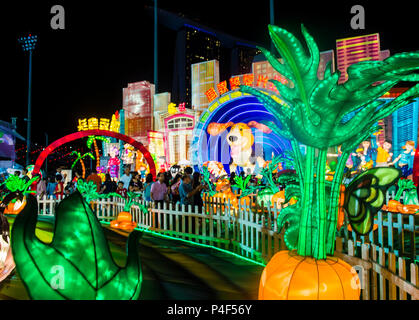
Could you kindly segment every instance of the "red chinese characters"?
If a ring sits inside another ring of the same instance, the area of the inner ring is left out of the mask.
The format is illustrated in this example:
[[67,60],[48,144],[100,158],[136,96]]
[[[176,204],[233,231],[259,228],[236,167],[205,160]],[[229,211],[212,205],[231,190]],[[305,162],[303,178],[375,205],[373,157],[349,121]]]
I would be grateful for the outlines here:
[[239,88],[240,84],[240,78],[238,76],[230,78],[229,83],[230,81],[230,86],[231,90],[234,90]]
[[220,95],[224,94],[224,93],[228,92],[227,83],[226,79],[225,81],[223,81],[217,84],[217,88]]
[[209,102],[211,102],[215,99],[217,98],[217,94],[214,88],[212,87],[206,91],[205,94],[207,97]]

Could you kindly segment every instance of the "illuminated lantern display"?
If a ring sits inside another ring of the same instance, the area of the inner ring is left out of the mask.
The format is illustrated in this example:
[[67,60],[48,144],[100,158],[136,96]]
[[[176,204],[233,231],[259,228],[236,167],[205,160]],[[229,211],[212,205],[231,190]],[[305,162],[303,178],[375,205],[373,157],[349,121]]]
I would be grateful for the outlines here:
[[[294,167],[298,176],[299,201],[295,204],[282,209],[278,217],[278,221],[288,221],[287,230],[291,230],[296,243],[297,261],[315,261],[315,266],[326,263],[334,253],[339,205],[339,196],[345,165],[349,156],[358,145],[377,131],[376,123],[404,105],[419,94],[419,86],[414,86],[388,104],[378,99],[399,81],[418,81],[414,72],[419,69],[419,53],[400,53],[381,61],[366,61],[350,65],[347,70],[348,79],[343,86],[338,84],[339,74],[326,69],[323,81],[317,77],[320,55],[317,45],[303,26],[302,32],[308,48],[308,52],[294,35],[277,26],[269,25],[270,37],[284,62],[279,62],[274,54],[263,48],[259,48],[275,70],[291,81],[294,86],[286,86],[277,80],[270,80],[278,90],[285,103],[280,102],[275,95],[267,93],[264,89],[241,85],[240,91],[256,96],[281,124],[264,122],[274,132],[290,141],[293,153]],[[381,208],[379,195],[398,178],[393,171],[375,171],[367,170],[362,178],[369,179],[366,188],[360,188],[359,183],[348,186],[345,196],[346,210],[353,229],[360,234],[371,231],[374,213]],[[328,148],[340,146],[342,153],[338,160],[332,181],[326,183],[326,164]],[[266,279],[281,279],[289,270],[286,264],[272,270],[268,264],[261,286],[264,291]],[[299,277],[299,287],[308,291],[312,290],[313,281],[319,281],[320,273],[309,276],[305,273],[303,277]],[[323,278],[324,287],[333,292],[335,280]],[[354,278],[349,269],[342,268],[341,279]],[[291,290],[293,282],[284,282],[275,290]],[[344,292],[351,292],[350,281],[339,282]],[[303,299],[307,296],[302,289],[299,294],[292,294],[293,299]],[[348,112],[353,112],[352,117],[343,123],[342,119]],[[355,297],[355,295],[340,295],[336,294],[335,299],[340,298]],[[358,207],[350,205],[357,200]],[[268,298],[262,293],[259,298]],[[370,193],[371,198],[363,198]],[[374,86],[379,81],[386,81]],[[303,156],[301,145],[305,150]]]
[[146,173],[148,172],[147,168],[148,168],[146,163],[144,162],[144,158],[141,152],[137,151],[136,156],[136,170],[140,172],[141,178],[145,178],[146,177]]
[[304,257],[299,255],[294,251],[283,250],[275,254],[264,269],[261,277],[259,289],[259,299],[264,300],[358,300],[360,295],[360,287],[361,287],[357,273],[351,266],[339,258],[333,257],[327,257],[327,259],[318,260],[311,257]]
[[132,145],[141,152],[144,156],[148,164],[151,172],[154,178],[156,174],[155,164],[153,159],[149,151],[145,148],[143,144],[137,141],[132,138],[120,133],[111,131],[101,130],[87,130],[73,133],[65,136],[55,141],[42,151],[38,157],[35,164],[34,173],[35,174],[39,173],[42,165],[45,160],[51,152],[62,145],[75,140],[93,135],[111,137],[121,140]]
[[85,176],[86,170],[83,158],[87,157],[87,156],[94,160],[95,159],[93,155],[89,152],[82,155],[81,154],[80,152],[76,151],[72,151],[70,154],[70,156],[75,155],[76,157],[76,158],[71,167],[72,170],[79,160],[82,168],[82,177],[84,180]]
[[[110,139],[106,137],[98,136],[89,136],[86,145],[87,143],[87,147],[90,149],[93,142],[96,158],[96,165],[97,171],[100,164],[100,156],[98,146],[96,140],[100,140],[105,142],[110,143]],[[109,127],[109,120],[107,119],[102,119],[101,117],[101,128],[104,127]],[[104,126],[103,124],[104,120],[107,120],[107,126]],[[103,130],[109,130],[107,129],[100,129]]]
[[59,203],[56,212],[55,228],[52,242],[47,244],[39,240],[35,234],[37,219],[37,200],[32,196],[28,197],[27,204],[21,214],[17,216],[12,229],[12,250],[18,272],[27,289],[29,295],[32,299],[53,300],[89,300],[94,299],[133,300],[137,299],[140,293],[142,278],[140,259],[138,253],[138,243],[141,233],[137,231],[131,233],[127,242],[127,250],[128,254],[126,266],[122,268],[115,264],[101,225],[96,216],[85,202],[79,192],[75,192]]
[[[239,91],[229,91],[219,98],[211,102],[207,110],[203,112],[193,131],[193,138],[190,149],[191,161],[196,171],[201,169],[204,163],[211,161],[221,163],[224,167],[224,171],[229,174],[234,171],[237,173],[249,171],[256,174],[262,169],[266,162],[272,160],[272,155],[279,155],[292,148],[290,142],[279,134],[272,131],[268,128],[267,123],[275,123],[280,126],[278,121],[256,97],[244,94]],[[278,96],[278,101],[283,101]]]
[[104,182],[106,178],[106,174],[107,170],[105,166],[100,166],[98,167],[97,168],[97,173],[100,178],[101,178],[102,182]]
[[117,219],[110,222],[110,226],[113,228],[116,228],[128,231],[132,231],[137,225],[137,223],[133,221],[132,222],[132,217],[130,213],[125,211],[121,211],[118,215]]
[[143,213],[147,213],[147,209],[142,204],[135,201],[136,198],[141,197],[141,195],[134,192],[127,192],[127,198],[122,197],[121,195],[115,192],[111,192],[108,196],[113,196],[118,197],[125,200],[125,203],[123,211],[119,213],[116,220],[111,221],[110,226],[114,228],[120,229],[131,232],[138,224],[132,220],[132,216],[129,211],[132,205],[136,205],[140,207],[140,208]]
[[207,167],[209,172],[216,178],[226,175],[228,175],[227,174],[224,168],[223,164],[217,161],[207,161],[203,163],[203,166]]
[[120,161],[118,157],[119,153],[119,149],[117,147],[113,146],[112,146],[110,150],[110,156],[111,156],[108,162],[108,168],[111,178],[118,178],[119,174],[119,169]]
[[134,162],[134,152],[135,148],[132,146],[128,144],[124,144],[124,150],[122,155],[121,158],[125,164],[133,164]]
[[26,198],[25,196],[22,200],[16,199],[15,199],[10,202],[9,203],[4,212],[6,214],[18,214],[22,211],[26,204]]
[[174,103],[170,103],[168,106],[168,113],[171,115],[176,114],[178,111],[176,107],[176,104]]
[[27,182],[24,180],[14,175],[9,175],[5,183],[5,185],[8,191],[7,195],[3,198],[2,203],[7,206],[4,211],[5,214],[19,214],[23,209],[26,205],[27,200],[26,199],[26,195],[30,193],[36,193],[36,191],[28,191],[33,182],[37,180],[39,177],[34,177]]

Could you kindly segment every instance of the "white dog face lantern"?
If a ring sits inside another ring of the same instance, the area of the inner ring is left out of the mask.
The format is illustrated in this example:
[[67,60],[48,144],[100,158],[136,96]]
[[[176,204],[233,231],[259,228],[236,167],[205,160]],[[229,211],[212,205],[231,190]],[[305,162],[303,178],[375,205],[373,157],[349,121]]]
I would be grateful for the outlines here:
[[257,161],[260,168],[265,164],[265,160],[261,157],[257,157],[255,161],[251,161],[252,149],[255,139],[253,134],[251,128],[255,128],[265,133],[271,133],[271,130],[267,126],[256,121],[251,121],[247,123],[235,123],[231,122],[223,123],[210,123],[208,126],[207,131],[210,135],[214,136],[218,135],[231,127],[230,132],[225,136],[230,147],[230,155],[232,159],[232,163],[230,165],[230,172],[234,172],[238,166],[242,167],[247,172],[253,172]]

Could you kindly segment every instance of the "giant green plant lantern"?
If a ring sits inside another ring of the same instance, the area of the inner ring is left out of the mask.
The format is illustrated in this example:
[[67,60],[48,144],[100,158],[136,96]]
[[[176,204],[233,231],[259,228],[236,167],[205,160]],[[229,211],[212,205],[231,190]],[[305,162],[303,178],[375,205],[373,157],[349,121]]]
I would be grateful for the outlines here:
[[[271,38],[283,61],[278,61],[273,52],[260,48],[274,69],[292,82],[291,87],[276,80],[270,80],[278,90],[283,100],[278,99],[265,90],[241,85],[240,90],[256,96],[264,105],[281,123],[281,129],[271,123],[264,123],[276,133],[290,140],[294,155],[294,164],[298,175],[301,194],[299,212],[298,231],[297,253],[299,257],[313,258],[317,261],[327,259],[327,255],[334,255],[334,249],[340,187],[346,162],[351,151],[379,128],[375,124],[419,95],[419,85],[417,84],[387,104],[378,99],[400,81],[419,81],[419,75],[414,73],[419,67],[419,52],[397,54],[382,61],[365,61],[352,65],[347,69],[348,79],[344,84],[338,84],[340,72],[332,73],[327,66],[323,81],[318,79],[317,74],[320,58],[319,50],[316,43],[302,25],[302,32],[308,47],[308,53],[294,35],[279,27],[270,25],[269,30]],[[329,194],[327,194],[325,176],[327,148],[341,146],[342,154],[338,161]],[[352,112],[356,114],[348,121],[344,122],[343,117]],[[305,157],[300,150],[300,143],[306,146]]]
[[127,249],[128,253],[126,266],[122,268],[117,265],[113,259],[101,225],[97,218],[79,192],[75,192],[58,204],[53,238],[51,243],[47,244],[38,239],[35,234],[35,229],[37,221],[37,200],[32,196],[28,196],[27,204],[21,213],[17,216],[12,229],[12,244],[13,254],[19,274],[28,291],[31,298],[44,300],[67,299],[85,300],[96,299],[137,299],[140,293],[142,278],[141,266],[138,251],[138,241],[141,233],[137,231],[132,232],[128,238]]

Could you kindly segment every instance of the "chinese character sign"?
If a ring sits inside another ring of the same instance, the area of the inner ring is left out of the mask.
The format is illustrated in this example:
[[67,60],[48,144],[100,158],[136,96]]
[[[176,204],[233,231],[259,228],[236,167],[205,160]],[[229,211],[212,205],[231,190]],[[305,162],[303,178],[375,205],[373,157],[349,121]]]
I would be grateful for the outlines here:
[[186,108],[185,106],[185,102],[181,103],[180,103],[178,107],[178,111],[181,112],[185,112]]
[[119,132],[120,123],[118,118],[115,114],[112,116],[112,120],[110,120],[106,118],[100,118],[92,117],[88,119],[84,118],[85,119],[78,119],[78,124],[77,129],[78,131],[95,130],[99,129],[100,130],[107,130],[117,132]]
[[217,94],[214,88],[212,87],[206,91],[205,94],[207,97],[209,102],[211,102],[217,98]]
[[220,95],[224,94],[224,93],[228,92],[227,83],[227,81],[223,81],[219,83],[218,82],[217,87],[218,91]]

